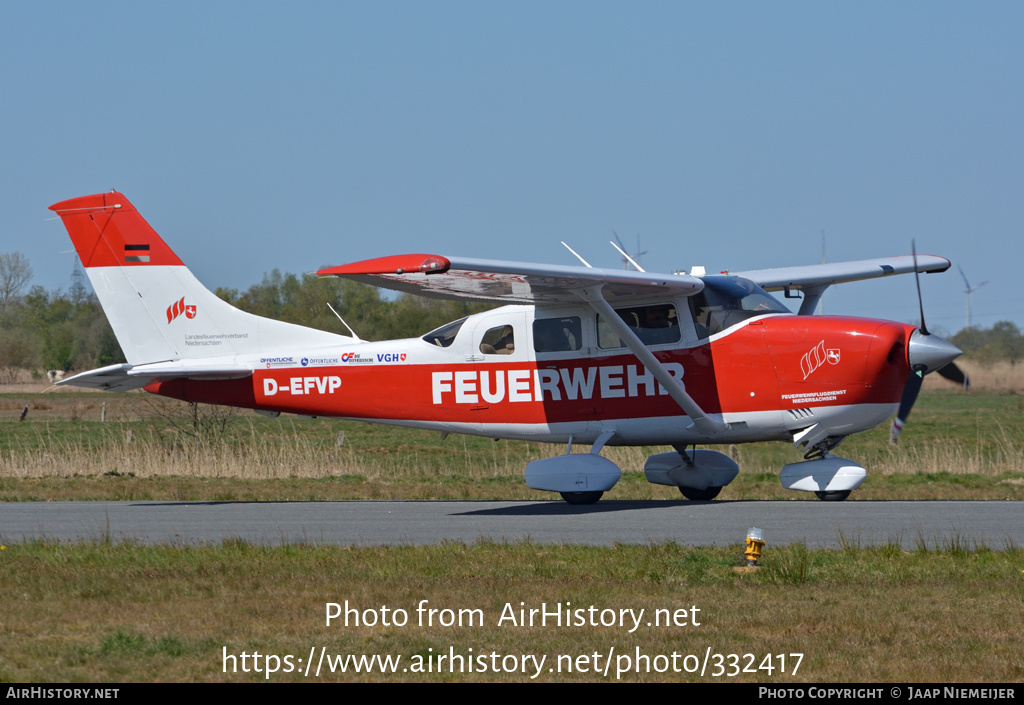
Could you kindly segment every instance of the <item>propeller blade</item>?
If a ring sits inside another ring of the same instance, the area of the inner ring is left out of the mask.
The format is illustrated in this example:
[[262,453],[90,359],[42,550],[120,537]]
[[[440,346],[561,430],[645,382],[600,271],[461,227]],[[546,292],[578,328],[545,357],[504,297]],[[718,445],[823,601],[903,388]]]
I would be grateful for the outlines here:
[[915,280],[919,304],[921,325],[920,326],[921,333],[926,336],[929,334],[926,327],[923,306],[923,300],[920,287],[920,275],[917,269],[916,246],[916,241],[912,238],[912,253],[914,265]]
[[945,366],[938,369],[937,371],[939,375],[948,380],[961,385],[967,391],[971,391],[971,382],[969,378],[955,363],[950,363]]
[[926,326],[916,254],[916,241],[912,239],[912,251],[915,278],[920,314],[920,326],[918,331],[913,331],[909,344],[908,361],[911,367],[911,372],[904,386],[898,411],[892,422],[890,438],[890,444],[895,445],[921,389],[924,374],[937,370],[944,378],[963,385],[965,389],[970,390],[970,382],[966,375],[951,361],[962,353],[956,346],[937,336],[930,336]]
[[895,445],[920,391],[923,380],[923,375],[912,371],[905,384],[899,408],[897,414],[892,423],[890,437],[890,444]]

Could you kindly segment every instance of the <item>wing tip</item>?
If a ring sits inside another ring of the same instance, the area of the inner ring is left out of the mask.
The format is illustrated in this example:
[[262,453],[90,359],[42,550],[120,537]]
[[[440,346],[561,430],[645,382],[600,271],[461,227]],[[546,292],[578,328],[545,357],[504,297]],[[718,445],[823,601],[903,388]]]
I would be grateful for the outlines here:
[[430,274],[438,274],[447,272],[451,266],[451,261],[442,256],[426,254],[407,254],[375,258],[333,267],[322,268],[315,273],[319,276],[378,275],[397,275],[417,273]]

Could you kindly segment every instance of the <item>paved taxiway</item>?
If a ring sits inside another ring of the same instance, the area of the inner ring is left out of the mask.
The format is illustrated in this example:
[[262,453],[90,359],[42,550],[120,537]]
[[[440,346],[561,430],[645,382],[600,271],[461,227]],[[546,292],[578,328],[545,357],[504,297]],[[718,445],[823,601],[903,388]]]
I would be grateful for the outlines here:
[[127,541],[145,543],[213,544],[232,537],[263,544],[306,543],[347,545],[430,544],[446,540],[469,542],[484,538],[500,541],[530,540],[543,543],[630,544],[671,541],[687,545],[723,545],[741,543],[749,526],[762,527],[767,541],[776,545],[801,541],[810,547],[839,547],[843,540],[860,546],[898,542],[907,550],[920,546],[983,545],[999,550],[1011,545],[1024,546],[1024,502],[992,501],[848,501],[836,504],[816,501],[604,501],[589,507],[574,507],[558,501],[476,502],[440,501],[252,502],[59,502],[0,503],[0,541],[11,543],[32,539]]

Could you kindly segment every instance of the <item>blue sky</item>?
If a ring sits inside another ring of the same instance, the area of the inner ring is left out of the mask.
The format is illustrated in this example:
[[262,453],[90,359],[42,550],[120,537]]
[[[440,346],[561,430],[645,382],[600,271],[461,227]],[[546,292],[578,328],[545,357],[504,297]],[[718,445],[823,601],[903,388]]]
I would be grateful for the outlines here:
[[[1024,219],[1024,5],[1018,3],[690,3],[514,2],[122,3],[12,3],[0,28],[0,86],[3,90],[0,180],[10,219],[0,235],[0,252],[19,250],[30,258],[38,285],[67,288],[75,257],[60,222],[47,220],[50,203],[115,187],[124,192],[206,285],[247,288],[274,267],[289,273],[406,251],[569,264],[575,262],[558,242],[564,239],[596,266],[618,266],[619,256],[606,244],[615,230],[631,246],[639,232],[646,269],[664,272],[699,264],[715,271],[817,263],[825,234],[829,261],[908,253],[915,237],[919,251],[947,256],[981,287],[972,299],[976,325],[1011,319],[1024,329],[1024,302],[1015,287],[1024,248],[1019,233]],[[918,309],[912,277],[834,287],[824,298],[825,312],[915,321]],[[922,278],[929,327],[955,332],[964,324],[963,283],[955,269]]]

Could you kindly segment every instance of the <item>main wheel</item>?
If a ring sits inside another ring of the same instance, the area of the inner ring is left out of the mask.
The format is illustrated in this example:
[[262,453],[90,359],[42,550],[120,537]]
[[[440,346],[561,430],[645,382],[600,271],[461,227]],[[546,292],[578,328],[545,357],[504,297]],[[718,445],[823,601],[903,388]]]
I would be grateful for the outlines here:
[[844,501],[850,494],[850,490],[846,491],[816,491],[815,493],[818,498],[823,501]]
[[683,496],[690,500],[697,501],[710,501],[717,497],[723,488],[722,486],[712,486],[702,490],[693,488],[680,486],[679,489]]
[[562,498],[568,503],[572,505],[589,505],[594,504],[601,499],[603,495],[603,491],[586,491],[582,492],[560,492]]

